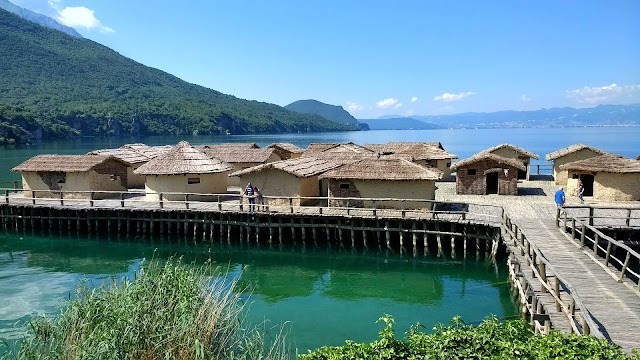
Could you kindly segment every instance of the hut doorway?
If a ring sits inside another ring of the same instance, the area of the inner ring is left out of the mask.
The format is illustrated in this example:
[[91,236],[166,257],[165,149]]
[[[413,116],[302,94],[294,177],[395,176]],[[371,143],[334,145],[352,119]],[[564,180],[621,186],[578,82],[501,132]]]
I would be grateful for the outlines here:
[[497,172],[486,173],[486,194],[498,194],[498,179],[499,173]]
[[584,191],[583,196],[593,196],[594,175],[588,174],[580,174],[580,179],[584,187]]
[[520,180],[526,180],[527,178],[527,172],[528,171],[524,170],[525,171],[518,169],[518,174],[517,179]]

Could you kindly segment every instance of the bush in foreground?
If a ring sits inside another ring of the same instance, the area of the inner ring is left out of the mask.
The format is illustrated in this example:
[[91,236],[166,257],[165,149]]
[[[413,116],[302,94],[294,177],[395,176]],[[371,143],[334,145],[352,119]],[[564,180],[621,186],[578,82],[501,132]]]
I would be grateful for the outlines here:
[[136,273],[133,280],[126,279],[93,289],[86,285],[78,288],[75,299],[70,301],[56,318],[39,317],[29,322],[32,335],[22,342],[19,349],[4,356],[21,359],[281,359],[288,358],[281,332],[270,347],[266,347],[262,334],[255,328],[245,328],[241,320],[242,302],[233,290],[235,283],[219,278],[212,280],[210,266],[188,267],[178,261],[169,260],[165,265],[154,261]]
[[640,359],[638,354],[631,356],[625,354],[615,345],[589,336],[567,335],[555,330],[547,336],[538,336],[534,335],[529,324],[521,320],[501,322],[495,317],[487,318],[477,327],[466,325],[457,317],[452,320],[450,326],[438,325],[432,334],[421,332],[419,324],[414,326],[408,331],[406,340],[396,339],[393,328],[394,319],[387,315],[377,320],[386,324],[380,332],[379,339],[371,343],[362,344],[349,341],[343,346],[333,347],[324,347],[300,356],[300,360],[367,359],[543,359]]

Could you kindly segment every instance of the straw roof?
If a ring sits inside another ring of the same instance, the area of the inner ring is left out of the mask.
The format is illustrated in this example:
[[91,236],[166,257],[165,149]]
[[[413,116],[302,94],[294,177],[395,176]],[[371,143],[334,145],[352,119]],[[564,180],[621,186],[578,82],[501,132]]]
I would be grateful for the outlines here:
[[212,149],[205,148],[201,151],[211,158],[214,158],[229,163],[265,163],[274,152],[276,150],[272,148],[248,148],[216,147]]
[[640,173],[640,161],[614,154],[605,154],[594,157],[588,159],[571,162],[560,166],[560,170],[567,170],[591,172],[595,173],[599,172],[614,173]]
[[269,148],[279,148],[286,151],[293,153],[303,153],[305,150],[293,144],[289,143],[273,143],[266,147]]
[[134,173],[142,175],[166,175],[189,174],[198,174],[217,173],[232,170],[231,166],[217,159],[211,159],[205,154],[197,150],[186,141],[182,141],[166,153],[162,154],[151,160],[134,171]]
[[38,155],[28,160],[13,168],[12,171],[17,172],[64,172],[68,173],[81,172],[86,172],[91,170],[95,167],[109,160],[115,160],[125,165],[129,165],[114,157],[103,155]]
[[222,143],[218,144],[208,144],[197,146],[195,147],[199,149],[201,148],[210,149],[222,148],[243,149],[256,149],[261,148],[255,143]]
[[500,144],[485,150],[483,151],[486,152],[493,153],[494,151],[505,148],[512,150],[521,154],[537,160],[540,159],[538,155],[534,153],[524,149],[511,144],[505,144],[507,143],[503,144]]
[[584,149],[590,150],[593,152],[600,154],[605,154],[605,152],[599,149],[583,144],[575,144],[568,147],[553,152],[546,155],[546,161],[551,161],[556,159]]
[[152,147],[145,144],[135,143],[137,144],[126,144],[119,148],[111,149],[103,149],[91,151],[86,155],[101,155],[112,156],[117,158],[130,164],[137,164],[146,162],[171,149],[171,146],[156,146]]
[[412,181],[417,180],[425,180],[436,181],[442,179],[442,172],[438,169],[420,165],[404,159],[364,159],[357,162],[332,170],[321,175],[319,179],[341,179],[364,180]]
[[396,146],[405,146],[424,145],[431,146],[439,148],[444,151],[444,149],[441,143],[437,141],[434,142],[388,142],[387,145]]
[[463,167],[482,161],[492,160],[500,164],[506,165],[524,171],[526,170],[526,166],[520,161],[516,159],[507,158],[491,153],[485,151],[478,153],[471,157],[461,161],[459,161],[452,165],[451,169],[457,169]]
[[321,174],[325,172],[336,168],[342,166],[342,164],[328,160],[309,157],[300,157],[302,158],[291,159],[273,162],[256,166],[231,173],[229,176],[239,176],[251,173],[255,173],[266,170],[273,169],[280,170],[298,177],[305,178]]
[[396,154],[403,154],[410,155],[414,161],[419,160],[434,160],[453,159],[457,159],[459,156],[447,152],[438,147],[424,143],[418,143],[420,144],[412,145]]
[[[341,143],[337,144],[309,144],[309,150],[305,151],[301,156],[303,158],[311,157],[316,158],[325,159],[344,164],[352,163],[367,158],[375,158],[379,155],[372,150],[362,146],[352,143]],[[313,145],[319,145],[317,146],[311,146]]]

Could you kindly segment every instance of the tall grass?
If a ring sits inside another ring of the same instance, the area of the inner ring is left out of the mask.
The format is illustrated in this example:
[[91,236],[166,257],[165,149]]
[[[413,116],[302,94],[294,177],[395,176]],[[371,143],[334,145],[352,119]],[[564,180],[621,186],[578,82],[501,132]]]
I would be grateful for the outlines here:
[[187,266],[178,259],[171,259],[165,263],[154,260],[135,273],[133,280],[125,279],[111,282],[98,288],[92,288],[85,284],[78,287],[76,296],[68,302],[57,317],[38,317],[30,321],[28,325],[32,336],[25,339],[15,351],[6,353],[4,358],[35,359],[287,359],[288,353],[282,331],[276,331],[276,336],[267,345],[264,334],[258,327],[247,326],[242,313],[244,304],[235,290],[236,282],[215,275],[210,263],[203,266]]

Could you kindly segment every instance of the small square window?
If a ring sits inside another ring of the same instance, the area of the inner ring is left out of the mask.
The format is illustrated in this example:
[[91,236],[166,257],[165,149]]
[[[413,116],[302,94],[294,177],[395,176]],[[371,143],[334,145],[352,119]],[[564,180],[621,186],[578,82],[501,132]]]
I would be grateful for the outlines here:
[[339,186],[339,188],[344,189],[348,189],[350,188],[350,184],[348,183],[340,183]]
[[467,171],[468,175],[476,175],[476,169],[468,169]]
[[188,181],[187,179],[188,184],[199,184],[200,182],[200,178],[188,178]]
[[446,167],[451,167],[451,162],[448,162],[446,165]]

